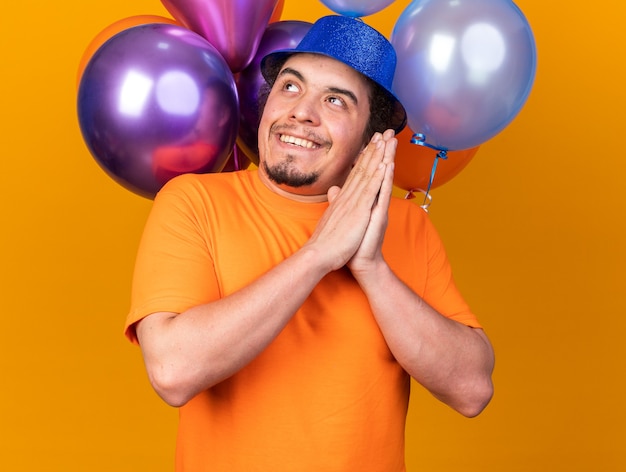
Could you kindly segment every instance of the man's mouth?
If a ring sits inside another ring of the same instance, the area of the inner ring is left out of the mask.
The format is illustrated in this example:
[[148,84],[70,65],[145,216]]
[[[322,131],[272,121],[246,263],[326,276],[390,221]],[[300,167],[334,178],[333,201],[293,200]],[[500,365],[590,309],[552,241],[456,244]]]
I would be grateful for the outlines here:
[[301,147],[308,149],[312,149],[320,147],[317,143],[301,138],[284,134],[280,134],[279,137],[280,141],[286,143]]

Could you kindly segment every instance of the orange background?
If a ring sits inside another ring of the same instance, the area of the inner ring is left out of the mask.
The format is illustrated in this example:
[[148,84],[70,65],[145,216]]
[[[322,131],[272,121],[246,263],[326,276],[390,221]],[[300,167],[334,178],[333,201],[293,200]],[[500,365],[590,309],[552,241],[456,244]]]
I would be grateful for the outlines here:
[[[458,282],[491,336],[497,353],[496,394],[490,407],[478,418],[465,420],[415,386],[408,426],[407,462],[411,471],[626,471],[625,275],[626,207],[623,181],[626,171],[623,147],[626,73],[623,57],[626,5],[618,0],[579,6],[571,2],[517,1],[533,28],[538,46],[538,76],[527,105],[508,128],[482,147],[469,165],[450,182],[434,190],[430,214],[440,230],[456,270]],[[122,337],[135,249],[151,202],[128,192],[104,174],[87,151],[76,123],[76,70],[86,46],[99,31],[120,19],[134,15],[169,15],[158,0],[110,0],[106,2],[32,2],[7,2],[2,17],[1,41],[2,127],[2,230],[0,234],[3,323],[0,336],[0,471],[172,471],[176,411],[162,403],[149,387],[138,350]],[[312,21],[328,11],[318,0],[286,0],[282,18]],[[381,13],[365,19],[388,36],[408,0],[398,0]]]

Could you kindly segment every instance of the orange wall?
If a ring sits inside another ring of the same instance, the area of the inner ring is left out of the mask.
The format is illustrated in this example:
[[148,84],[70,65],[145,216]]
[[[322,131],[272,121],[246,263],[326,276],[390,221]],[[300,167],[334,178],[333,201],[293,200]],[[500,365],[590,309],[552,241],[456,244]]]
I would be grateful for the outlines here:
[[[537,81],[526,107],[507,129],[482,147],[468,167],[455,179],[434,191],[431,215],[446,242],[460,285],[489,333],[497,350],[496,395],[490,407],[477,419],[464,419],[438,403],[416,385],[409,418],[407,461],[412,471],[625,471],[626,421],[625,322],[626,206],[622,183],[626,170],[622,147],[626,74],[623,58],[625,3],[609,0],[600,7],[563,2],[517,1],[534,29],[539,55]],[[77,63],[90,40],[103,28],[128,15],[168,15],[158,0],[50,3],[39,1],[9,3],[4,7],[0,62],[3,105],[1,275],[3,326],[0,332],[0,469],[14,471],[171,471],[176,411],[164,405],[149,388],[138,350],[122,338],[134,253],[150,203],[117,185],[102,172],[85,148],[77,126],[75,104]],[[313,20],[327,11],[318,0],[286,0],[282,19]],[[398,0],[385,11],[366,20],[388,35],[408,0]]]

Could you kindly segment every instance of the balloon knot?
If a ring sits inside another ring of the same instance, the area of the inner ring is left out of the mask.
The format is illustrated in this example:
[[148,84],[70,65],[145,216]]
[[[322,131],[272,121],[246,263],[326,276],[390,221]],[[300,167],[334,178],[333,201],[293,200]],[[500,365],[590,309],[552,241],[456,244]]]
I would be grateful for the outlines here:
[[[440,159],[447,160],[447,149],[445,148],[435,146],[427,143],[425,134],[421,133],[414,133],[411,139],[411,143],[414,144],[424,146],[437,151],[432,167],[428,185],[426,190],[422,191],[425,196],[423,203],[421,206],[427,213],[432,201],[432,197],[430,194],[431,188],[433,184],[437,167],[437,164]],[[405,199],[413,198],[407,195]],[[408,192],[412,194],[412,190]]]
[[436,146],[426,142],[426,135],[422,133],[414,133],[410,140],[412,144],[420,145],[440,152],[441,153],[447,154],[448,149],[443,147]]

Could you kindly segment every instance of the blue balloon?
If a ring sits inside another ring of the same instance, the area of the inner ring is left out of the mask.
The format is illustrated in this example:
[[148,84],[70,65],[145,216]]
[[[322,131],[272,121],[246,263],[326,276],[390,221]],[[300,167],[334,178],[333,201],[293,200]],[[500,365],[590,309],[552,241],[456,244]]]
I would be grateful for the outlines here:
[[152,198],[168,180],[179,174],[221,172],[234,148],[239,120],[238,98],[234,78],[226,62],[214,47],[198,34],[180,26],[165,24],[148,24],[127,29],[113,36],[96,51],[87,65],[81,79],[77,100],[78,119],[83,137],[94,158],[107,174],[125,188],[143,197]]
[[339,14],[351,17],[361,17],[371,15],[380,11],[390,5],[395,0],[321,0],[322,3],[335,12]]
[[399,57],[392,89],[406,108],[409,127],[415,132],[425,135],[425,142],[440,149],[455,150],[469,149],[487,141],[504,129],[521,110],[532,88],[536,69],[536,48],[533,33],[521,10],[511,0],[415,0],[401,14],[392,32],[391,41]]

